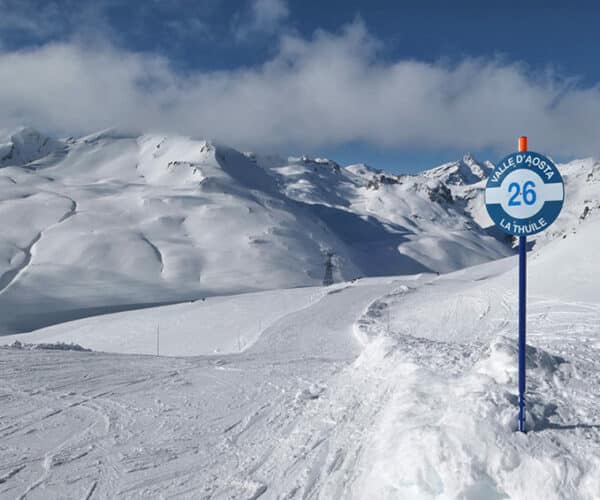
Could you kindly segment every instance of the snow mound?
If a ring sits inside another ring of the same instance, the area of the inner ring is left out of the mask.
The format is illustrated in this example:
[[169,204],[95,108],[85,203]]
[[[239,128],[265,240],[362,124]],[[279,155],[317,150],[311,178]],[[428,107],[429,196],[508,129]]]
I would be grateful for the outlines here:
[[[529,434],[516,433],[516,385],[515,381],[516,353],[513,340],[497,336],[484,350],[479,361],[473,364],[467,363],[459,373],[452,375],[455,368],[448,370],[449,363],[457,363],[444,349],[436,348],[441,354],[440,361],[446,368],[429,369],[420,356],[411,357],[409,362],[401,347],[390,352],[389,347],[381,352],[377,362],[384,364],[395,389],[363,444],[364,450],[355,470],[360,471],[352,484],[352,498],[374,497],[384,499],[401,498],[430,499],[453,498],[477,499],[532,498],[593,498],[600,487],[600,460],[593,459],[583,450],[577,451],[569,435],[561,432],[563,417],[560,407],[568,404],[559,398],[564,386],[573,382],[573,372],[562,358],[550,354],[540,349],[528,348],[529,397],[527,411]],[[569,450],[569,460],[564,459],[565,450]]]

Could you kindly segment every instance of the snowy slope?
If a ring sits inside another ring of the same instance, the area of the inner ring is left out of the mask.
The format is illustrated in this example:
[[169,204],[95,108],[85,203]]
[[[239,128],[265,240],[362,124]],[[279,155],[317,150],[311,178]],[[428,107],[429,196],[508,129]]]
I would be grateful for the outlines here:
[[[278,498],[553,499],[596,499],[600,490],[600,332],[599,266],[596,257],[600,232],[595,161],[584,160],[560,166],[567,183],[567,206],[553,229],[536,240],[529,259],[528,350],[528,435],[516,434],[516,256],[502,258],[439,276],[435,273],[361,279],[325,287],[289,288],[250,293],[233,278],[227,282],[214,266],[219,262],[241,272],[245,263],[269,265],[264,288],[286,283],[295,276],[287,254],[264,250],[251,259],[211,223],[230,224],[234,232],[275,220],[294,225],[287,252],[302,255],[310,223],[336,251],[336,280],[342,279],[348,262],[361,273],[368,254],[385,268],[394,258],[384,259],[389,240],[373,235],[391,234],[399,254],[415,263],[413,270],[453,268],[505,255],[505,246],[476,228],[485,177],[481,166],[468,158],[416,176],[389,176],[359,164],[344,168],[325,160],[263,158],[183,138],[169,139],[118,137],[106,133],[71,142],[64,159],[37,159],[35,168],[6,167],[2,173],[23,181],[5,205],[6,220],[18,220],[7,233],[6,255],[23,246],[24,261],[5,259],[14,269],[3,293],[31,315],[43,290],[48,313],[57,311],[56,295],[79,305],[109,298],[121,307],[134,297],[180,298],[194,267],[185,267],[183,275],[164,273],[168,262],[181,262],[191,240],[201,259],[200,287],[184,290],[201,294],[196,301],[67,322],[31,333],[6,337],[6,342],[73,342],[105,352],[78,352],[2,347],[0,496],[10,498]],[[178,241],[174,216],[194,217],[185,242]],[[75,248],[63,262],[59,260],[70,248],[57,243],[59,233]],[[160,353],[185,357],[154,356],[159,326]],[[259,281],[254,268],[245,268],[247,279]],[[202,288],[206,272],[214,288]],[[116,266],[117,272],[107,277],[104,267]],[[55,264],[47,257],[53,240]],[[138,248],[140,227],[147,242]],[[237,210],[242,199],[252,210]],[[216,207],[203,219],[203,207]],[[172,163],[165,173],[162,157]],[[161,273],[152,274],[161,259]]]
[[[312,290],[309,297],[296,296],[298,308],[285,310],[285,303],[240,296],[227,299],[232,316],[236,300],[251,300],[251,308],[266,314],[283,306],[281,317],[270,324],[245,352],[227,355],[178,358],[14,349],[0,349],[5,375],[5,411],[2,417],[3,462],[0,466],[0,494],[9,497],[45,498],[52,497],[142,498],[168,496],[183,498],[275,498],[480,499],[497,498],[596,499],[600,490],[600,365],[597,354],[600,347],[600,297],[594,287],[582,288],[600,269],[593,258],[600,220],[592,215],[567,240],[557,239],[532,253],[530,272],[528,375],[529,434],[516,434],[516,260],[515,256],[445,275],[369,279]],[[240,325],[212,320],[206,336],[233,338]],[[579,261],[569,267],[568,279],[554,273],[574,251]],[[87,320],[114,329],[115,316]],[[161,308],[165,323],[178,320],[168,308]],[[197,324],[207,312],[202,304],[190,305],[198,308]]]
[[[5,330],[22,330],[111,308],[133,307],[139,304],[168,302],[210,295],[320,283],[323,276],[325,260],[323,248],[340,246],[336,237],[323,229],[314,215],[280,196],[271,177],[240,154],[227,148],[181,138],[168,139],[152,137],[133,138],[104,133],[72,142],[65,157],[59,162],[50,161],[35,168],[5,167],[0,174],[11,181],[2,187],[2,209],[6,220],[11,221],[9,233],[2,236],[3,270],[0,309],[14,311],[9,320],[3,315]],[[349,277],[360,273],[349,259],[343,271]],[[343,246],[339,251],[340,260],[346,258]],[[23,220],[33,220],[35,224],[22,224]]]
[[264,157],[240,153],[229,147],[183,137],[134,136],[112,129],[78,139],[55,141],[27,128],[7,137],[0,172],[0,215],[7,225],[0,235],[0,332],[5,333],[25,331],[89,315],[226,294],[322,284],[328,266],[334,282],[358,277],[425,272],[445,272],[508,255],[511,248],[475,225],[461,200],[449,198],[444,176],[395,178],[362,166],[343,167],[324,159]]
[[[353,325],[370,302],[408,282],[417,286],[428,277],[400,279],[382,278],[361,281],[341,287],[328,287],[296,310],[292,310],[265,328],[257,342],[242,354],[194,358],[176,358],[72,352],[58,352],[0,349],[0,359],[6,369],[2,394],[9,403],[0,418],[3,451],[0,466],[0,496],[36,498],[84,498],[92,492],[96,497],[153,498],[172,495],[184,498],[251,498],[265,491],[265,483],[247,472],[274,451],[276,441],[289,435],[290,427],[326,388],[322,385],[358,355],[363,347],[353,334]],[[266,313],[282,304],[272,301],[254,302],[254,308]],[[215,329],[208,332],[215,339],[236,333]]]
[[75,343],[97,351],[136,354],[158,354],[172,356],[184,356],[235,353],[249,348],[273,322],[282,317],[307,307],[327,294],[329,289],[321,287],[304,287],[293,289],[248,293],[238,295],[211,297],[195,301],[91,317],[54,325],[26,334],[3,336],[0,342],[9,344],[15,341],[35,344],[46,343]]
[[[510,255],[510,240],[492,228],[483,204],[483,191],[491,163],[479,163],[470,156],[416,175],[393,176],[360,164],[343,167],[327,159],[283,158],[240,153],[228,147],[182,137],[132,136],[114,129],[59,143],[27,128],[6,137],[15,158],[0,170],[0,215],[6,224],[0,240],[0,333],[27,331],[90,315],[227,294],[322,284],[328,265],[334,282],[356,277],[451,271]],[[567,185],[567,202],[561,219],[535,242],[538,246],[570,234],[599,207],[594,194],[600,166],[590,159],[561,166]]]
[[[377,171],[363,164],[352,165],[342,168],[333,161],[309,158],[288,158],[288,164],[271,166],[284,192],[288,197],[314,205],[320,216],[331,228],[336,228],[342,240],[350,244],[355,260],[363,263],[361,268],[366,275],[389,274],[408,274],[420,271],[446,272],[508,255],[509,251],[503,241],[499,241],[473,223],[471,215],[465,211],[463,201],[452,196],[447,176],[437,171],[426,172],[423,176],[394,176]],[[382,245],[381,236],[360,222],[345,221],[349,213],[359,214],[364,221],[380,221],[392,242]],[[480,168],[473,160],[472,167],[475,172]],[[338,209],[334,213],[332,206]]]
[[482,266],[477,277],[475,270],[459,272],[440,280],[434,289],[386,297],[381,306],[390,309],[391,332],[376,336],[367,370],[385,371],[387,379],[379,394],[385,394],[386,387],[395,387],[363,444],[360,461],[354,466],[355,480],[336,484],[349,498],[363,498],[367,493],[378,498],[597,498],[600,491],[600,414],[598,410],[600,366],[597,354],[600,347],[600,292],[590,283],[597,282],[600,269],[594,256],[600,229],[600,219],[594,219],[565,241],[557,240],[532,255],[529,275],[528,338],[528,429],[535,431],[526,435],[515,434],[516,420],[517,354],[516,268],[499,274],[490,265]]

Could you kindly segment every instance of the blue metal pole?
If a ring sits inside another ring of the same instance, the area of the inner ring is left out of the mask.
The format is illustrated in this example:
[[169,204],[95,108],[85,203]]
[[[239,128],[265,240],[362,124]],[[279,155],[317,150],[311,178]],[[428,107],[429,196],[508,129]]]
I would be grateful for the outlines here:
[[527,236],[520,236],[519,239],[519,432],[525,432],[525,400],[526,378],[526,281],[527,273],[526,275]]

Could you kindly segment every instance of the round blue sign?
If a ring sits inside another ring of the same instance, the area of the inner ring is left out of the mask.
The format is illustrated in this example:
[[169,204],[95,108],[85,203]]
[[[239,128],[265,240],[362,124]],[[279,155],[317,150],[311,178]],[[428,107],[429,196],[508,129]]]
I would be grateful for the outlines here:
[[564,198],[564,187],[563,180],[555,164],[546,157],[538,153],[532,152],[518,152],[506,156],[495,168],[488,179],[485,192],[485,201],[487,210],[494,223],[504,232],[518,236],[528,236],[541,232],[554,222],[562,209]]

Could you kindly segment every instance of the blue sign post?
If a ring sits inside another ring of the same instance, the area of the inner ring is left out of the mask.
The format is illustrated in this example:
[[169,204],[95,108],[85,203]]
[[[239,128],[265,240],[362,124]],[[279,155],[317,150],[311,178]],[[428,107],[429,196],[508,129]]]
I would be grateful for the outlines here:
[[526,355],[526,271],[527,237],[545,230],[558,216],[562,208],[564,199],[564,186],[562,178],[555,164],[543,155],[527,151],[527,137],[520,137],[519,142],[519,151],[509,155],[499,162],[488,179],[485,194],[486,209],[494,222],[503,232],[519,237],[519,422],[519,431],[525,432],[525,425]]

